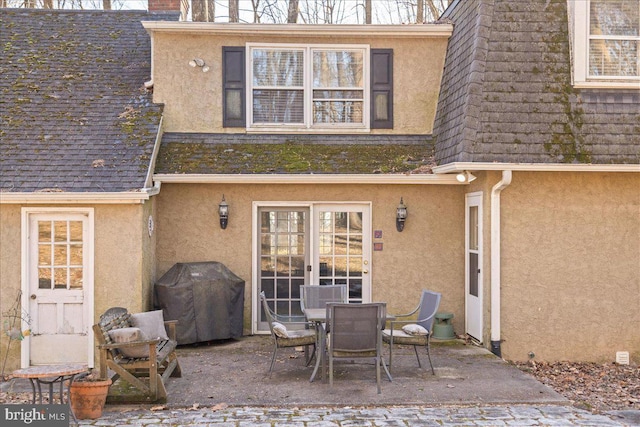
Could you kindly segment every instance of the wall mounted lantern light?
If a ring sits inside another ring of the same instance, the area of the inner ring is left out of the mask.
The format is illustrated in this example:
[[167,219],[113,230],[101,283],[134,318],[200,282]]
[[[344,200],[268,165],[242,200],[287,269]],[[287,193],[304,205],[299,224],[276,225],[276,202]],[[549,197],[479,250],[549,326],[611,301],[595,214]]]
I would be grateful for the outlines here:
[[210,69],[210,67],[206,65],[205,61],[203,59],[199,58],[195,58],[189,61],[189,65],[192,67],[198,67],[202,68],[202,72],[208,72]]
[[218,211],[219,215],[220,221],[220,226],[222,229],[226,229],[228,222],[229,211],[229,207],[225,199],[224,195],[223,193],[221,204],[220,202]]
[[403,199],[401,196],[401,200],[400,203],[397,208],[396,213],[396,227],[398,232],[402,232],[403,231],[407,215],[407,206],[403,204]]
[[465,183],[465,182],[469,183],[476,179],[476,177],[469,172],[467,171],[462,171],[456,175],[456,180],[461,183]]

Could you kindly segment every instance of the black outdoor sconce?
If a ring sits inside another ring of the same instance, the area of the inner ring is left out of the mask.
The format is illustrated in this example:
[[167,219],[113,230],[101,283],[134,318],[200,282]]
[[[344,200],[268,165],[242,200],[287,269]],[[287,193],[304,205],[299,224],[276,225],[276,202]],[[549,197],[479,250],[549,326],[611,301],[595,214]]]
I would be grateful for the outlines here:
[[221,204],[220,202],[218,211],[219,215],[220,221],[220,226],[222,229],[226,229],[228,223],[229,211],[229,207],[225,199],[224,195],[223,193]]
[[404,228],[405,223],[407,216],[407,209],[406,205],[404,205],[402,196],[401,199],[400,203],[397,208],[396,213],[396,227],[398,232],[402,232]]

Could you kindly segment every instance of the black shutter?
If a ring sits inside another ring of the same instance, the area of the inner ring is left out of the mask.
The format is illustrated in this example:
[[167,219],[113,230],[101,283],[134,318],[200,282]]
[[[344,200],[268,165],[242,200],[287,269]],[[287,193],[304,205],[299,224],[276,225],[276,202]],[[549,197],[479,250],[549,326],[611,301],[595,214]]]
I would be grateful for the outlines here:
[[223,47],[223,74],[222,78],[223,82],[223,127],[246,127],[246,117],[245,70],[245,47]]
[[393,49],[371,49],[371,117],[371,128],[384,129],[389,129],[393,128]]

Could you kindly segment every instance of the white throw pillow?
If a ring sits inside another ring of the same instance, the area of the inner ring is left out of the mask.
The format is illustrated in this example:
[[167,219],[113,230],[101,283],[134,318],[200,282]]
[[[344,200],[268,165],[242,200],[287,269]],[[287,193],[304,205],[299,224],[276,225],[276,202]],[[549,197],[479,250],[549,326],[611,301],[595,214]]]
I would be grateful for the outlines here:
[[406,333],[410,335],[428,335],[429,332],[423,326],[416,324],[409,324],[402,327],[402,330]]
[[[143,333],[139,328],[133,327],[127,328],[119,328],[108,331],[108,335],[114,343],[127,343],[147,340]],[[131,358],[144,358],[149,357],[149,344],[144,345],[119,349],[123,356]]]
[[161,310],[131,314],[130,322],[133,327],[139,328],[148,339],[154,339],[158,338],[162,340],[169,340],[164,324],[163,311]]
[[272,322],[272,326],[275,334],[279,337],[284,338],[288,338],[288,333],[286,327],[282,324],[278,322]]

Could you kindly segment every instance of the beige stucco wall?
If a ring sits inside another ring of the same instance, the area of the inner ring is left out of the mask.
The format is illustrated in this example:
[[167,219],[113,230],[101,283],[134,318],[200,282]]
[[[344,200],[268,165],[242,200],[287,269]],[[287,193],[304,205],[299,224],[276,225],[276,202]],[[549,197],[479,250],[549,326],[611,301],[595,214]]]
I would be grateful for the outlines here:
[[[5,354],[10,343],[5,333],[5,320],[10,320],[3,315],[11,309],[18,297],[21,287],[21,254],[20,249],[21,245],[20,206],[0,204],[0,312],[3,316],[0,321],[0,352],[2,356],[0,363],[4,364]],[[8,374],[13,370],[20,367],[20,342],[12,341],[10,346],[4,374]]]
[[[94,276],[94,322],[98,319],[100,314],[114,306],[123,306],[134,312],[146,310],[150,308],[152,283],[155,272],[155,235],[150,238],[147,229],[148,214],[154,210],[152,202],[147,202],[143,205],[94,205],[95,236],[94,241],[95,253]],[[21,288],[21,205],[3,204],[0,207],[0,312],[5,313],[15,301]],[[13,341],[6,368],[8,372],[19,367],[20,361],[20,343]],[[8,344],[4,330],[0,335],[0,346],[3,356]]]
[[[314,37],[302,38],[298,35],[264,36],[253,30],[246,35],[186,34],[157,32],[153,33],[153,64],[154,102],[164,103],[164,127],[166,132],[244,132],[244,128],[222,128],[222,74],[221,59],[223,46],[243,46],[250,42],[341,44],[365,44],[373,48],[392,48],[394,52],[393,80],[394,84],[394,130],[372,130],[371,133],[428,134],[432,132],[447,43],[447,37],[398,38],[387,36]],[[188,66],[188,62],[196,57],[202,58],[210,68],[209,72],[203,73],[201,68]]]
[[[364,201],[372,203],[372,230],[383,230],[383,238],[371,240],[383,243],[383,251],[372,251],[371,267],[372,299],[376,301],[386,301],[390,312],[406,312],[415,308],[422,288],[443,292],[441,310],[454,312],[455,331],[463,332],[464,325],[464,266],[463,245],[464,201],[462,187],[431,185],[316,185],[247,185],[163,184],[158,200],[157,244],[158,278],[176,262],[220,261],[246,281],[244,326],[246,334],[251,330],[252,228],[252,201]],[[395,212],[401,196],[410,212],[404,230],[401,234],[395,229]],[[223,193],[230,206],[229,224],[226,230],[220,229],[217,208]]]
[[533,352],[536,360],[614,361],[616,351],[629,351],[636,362],[640,360],[640,173],[521,173],[515,172],[511,185],[502,192],[502,357],[513,360],[528,360],[528,352]]

